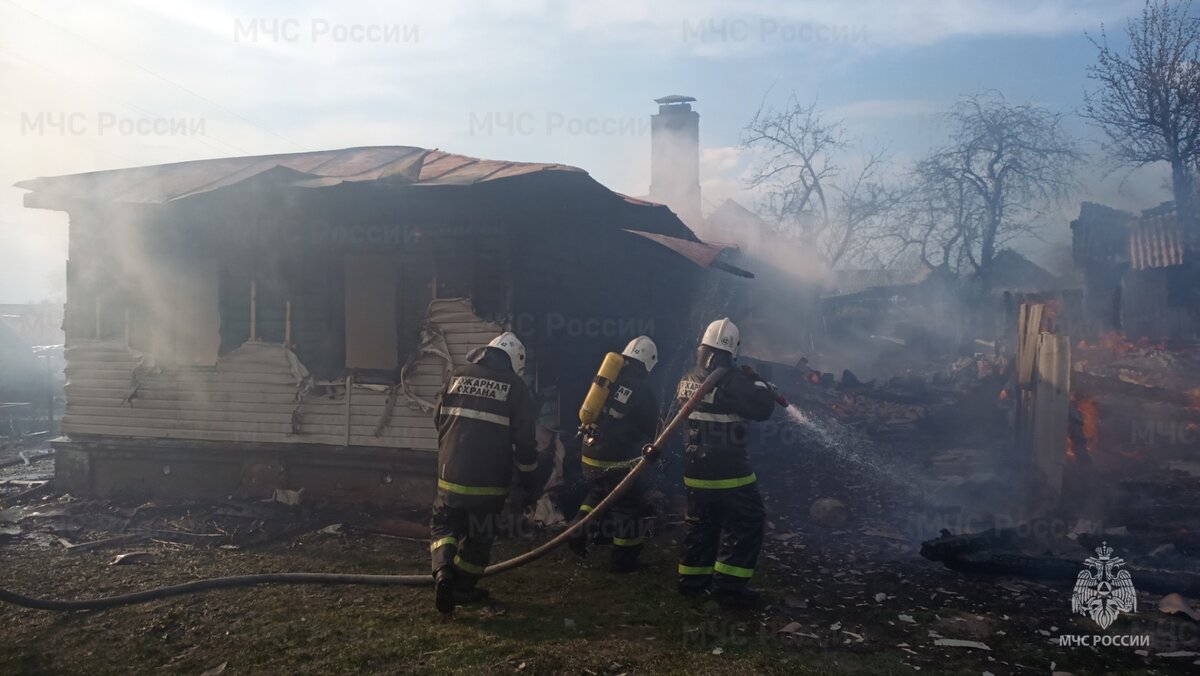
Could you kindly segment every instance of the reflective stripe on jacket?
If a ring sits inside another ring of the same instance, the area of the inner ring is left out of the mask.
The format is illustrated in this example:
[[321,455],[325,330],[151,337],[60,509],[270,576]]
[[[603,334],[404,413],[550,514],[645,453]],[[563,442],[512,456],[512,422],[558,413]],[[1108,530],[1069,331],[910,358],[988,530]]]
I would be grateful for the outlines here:
[[[702,400],[688,418],[687,447],[684,454],[684,484],[691,489],[722,489],[735,488],[753,483],[757,479],[750,464],[746,446],[748,439],[750,422],[768,420],[775,405],[774,395],[766,384],[755,380],[738,370],[732,371]],[[677,398],[680,404],[687,400],[707,377],[712,369],[698,365],[683,377],[677,390]]]
[[460,503],[478,502],[480,498],[492,499],[507,495],[514,464],[522,471],[529,472],[537,468],[537,450],[535,436],[535,413],[532,397],[523,380],[509,368],[497,368],[486,356],[477,363],[468,364],[455,370],[445,382],[439,394],[434,416],[439,440],[438,489],[451,496],[461,496]]
[[627,363],[618,375],[596,425],[595,435],[583,444],[582,461],[585,466],[601,469],[629,467],[639,458],[642,445],[652,440],[656,432],[658,420],[658,406],[657,399],[649,386],[647,373],[641,363]]

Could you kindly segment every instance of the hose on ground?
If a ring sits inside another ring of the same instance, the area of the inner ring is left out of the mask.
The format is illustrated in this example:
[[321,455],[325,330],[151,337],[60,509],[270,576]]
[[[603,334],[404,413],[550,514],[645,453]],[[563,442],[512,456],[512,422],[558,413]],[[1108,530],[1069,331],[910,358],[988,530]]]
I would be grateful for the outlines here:
[[[412,586],[432,585],[433,577],[429,573],[400,575],[309,573],[266,573],[205,579],[164,587],[93,599],[63,600],[33,598],[0,588],[0,601],[37,610],[62,611],[101,610],[213,590],[274,584],[300,585],[305,584],[341,585]],[[535,561],[562,545],[593,520],[597,518],[634,485],[638,478],[653,462],[644,455],[620,483],[584,517],[542,545],[511,559],[488,566],[482,575],[487,576],[503,573]],[[725,375],[727,368],[718,368],[712,372],[663,429],[652,443],[654,448],[662,448],[670,437],[676,432],[699,402]]]

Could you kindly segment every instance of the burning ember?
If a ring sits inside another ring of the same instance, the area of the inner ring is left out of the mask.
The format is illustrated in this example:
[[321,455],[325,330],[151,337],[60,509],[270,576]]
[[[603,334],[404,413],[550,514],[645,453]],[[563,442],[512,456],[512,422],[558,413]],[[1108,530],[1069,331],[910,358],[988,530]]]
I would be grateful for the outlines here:
[[1084,452],[1092,455],[1098,448],[1098,441],[1100,422],[1099,410],[1095,400],[1083,396],[1073,391],[1071,395],[1071,403],[1078,415],[1078,426],[1071,430],[1068,435],[1067,446],[1067,459],[1073,462],[1078,458],[1076,444],[1077,440],[1082,442]]

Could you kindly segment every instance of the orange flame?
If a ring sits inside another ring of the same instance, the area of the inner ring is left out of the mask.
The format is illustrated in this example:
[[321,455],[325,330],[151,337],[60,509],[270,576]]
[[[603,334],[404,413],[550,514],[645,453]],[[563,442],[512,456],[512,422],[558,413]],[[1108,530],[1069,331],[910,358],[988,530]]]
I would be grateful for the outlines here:
[[[1082,419],[1082,435],[1088,454],[1095,454],[1098,448],[1098,443],[1100,419],[1098,406],[1094,400],[1082,397],[1076,392],[1072,392],[1070,397],[1073,405],[1079,412]],[[1068,434],[1066,457],[1073,462],[1077,458],[1076,439]]]
[[1083,430],[1084,438],[1087,440],[1089,449],[1095,449],[1097,445],[1099,433],[1099,412],[1098,407],[1095,401],[1090,399],[1082,399],[1076,403],[1083,417]]

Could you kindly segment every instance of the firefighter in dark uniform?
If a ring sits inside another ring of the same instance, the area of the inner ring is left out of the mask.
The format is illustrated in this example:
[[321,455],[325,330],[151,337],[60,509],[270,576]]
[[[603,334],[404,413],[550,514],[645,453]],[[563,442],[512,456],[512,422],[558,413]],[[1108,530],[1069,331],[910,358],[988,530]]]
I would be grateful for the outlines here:
[[[655,343],[648,336],[639,336],[630,342],[623,351],[624,363],[610,389],[610,393],[596,422],[584,429],[582,460],[585,475],[590,483],[590,489],[573,521],[582,519],[621,482],[640,458],[642,447],[654,438],[658,421],[658,402],[647,382],[649,374],[657,363],[658,355]],[[641,519],[643,507],[643,492],[636,484],[618,500],[602,517],[600,525],[592,524],[569,542],[572,550],[581,555],[586,555],[589,543],[612,539],[611,569],[619,573],[635,572],[640,569],[639,557],[644,545]]]
[[468,364],[455,370],[444,384],[437,401],[434,418],[439,440],[438,471],[438,492],[431,515],[431,555],[435,584],[435,606],[441,613],[451,613],[456,605],[484,600],[487,592],[475,586],[487,565],[515,464],[527,494],[537,493],[538,457],[535,436],[535,410],[532,396],[521,377],[525,364],[525,348],[514,334],[506,332],[467,356]]
[[715,368],[728,367],[730,371],[690,414],[684,458],[684,482],[687,499],[686,534],[679,568],[678,590],[686,596],[701,597],[710,595],[723,606],[744,607],[754,603],[759,595],[748,587],[754,573],[763,538],[764,509],[746,447],[750,421],[764,421],[770,417],[777,397],[770,385],[733,367],[740,340],[738,328],[727,318],[710,323],[697,350],[697,365],[681,380],[677,394],[680,403],[687,400]]

